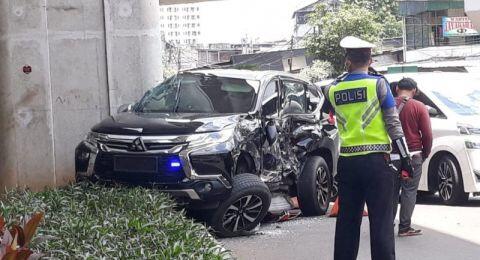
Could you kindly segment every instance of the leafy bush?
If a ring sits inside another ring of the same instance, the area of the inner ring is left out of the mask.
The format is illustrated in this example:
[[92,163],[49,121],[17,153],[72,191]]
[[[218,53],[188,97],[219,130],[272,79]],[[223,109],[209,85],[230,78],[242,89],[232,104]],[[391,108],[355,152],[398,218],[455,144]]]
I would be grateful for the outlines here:
[[333,68],[331,64],[332,63],[326,62],[328,61],[315,60],[310,67],[305,68],[300,71],[300,76],[314,83],[319,81],[324,80],[331,76],[333,72]]
[[205,227],[186,218],[183,212],[179,212],[174,209],[175,205],[166,195],[154,190],[139,188],[109,188],[87,184],[80,184],[63,188],[36,193],[25,191],[9,191],[0,201],[0,214],[6,217],[8,221],[21,218],[31,212],[45,212],[45,222],[39,227],[37,239],[33,240],[30,245],[32,249],[46,253],[46,257],[66,259],[86,258],[91,259],[105,258],[138,259],[223,259],[228,257],[228,252],[224,252],[207,231]]
[[24,222],[23,227],[17,224],[12,224],[12,226],[9,230],[4,219],[0,215],[0,259],[5,260],[30,260],[37,259],[42,255],[38,254],[33,254],[33,251],[28,248],[28,246],[32,239],[34,235],[39,224],[43,217],[43,213],[35,213],[33,217],[25,221]]

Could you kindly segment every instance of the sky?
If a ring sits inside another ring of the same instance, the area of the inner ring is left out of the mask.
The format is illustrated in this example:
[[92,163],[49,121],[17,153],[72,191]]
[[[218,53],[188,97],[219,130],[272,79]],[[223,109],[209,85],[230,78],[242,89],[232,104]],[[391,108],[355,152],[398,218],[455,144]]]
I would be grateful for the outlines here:
[[202,36],[200,40],[203,43],[240,43],[242,38],[247,35],[250,40],[261,42],[285,39],[289,39],[293,33],[294,25],[294,21],[292,17],[294,11],[316,1],[314,0],[223,0],[221,1],[213,1],[200,4],[201,12]]

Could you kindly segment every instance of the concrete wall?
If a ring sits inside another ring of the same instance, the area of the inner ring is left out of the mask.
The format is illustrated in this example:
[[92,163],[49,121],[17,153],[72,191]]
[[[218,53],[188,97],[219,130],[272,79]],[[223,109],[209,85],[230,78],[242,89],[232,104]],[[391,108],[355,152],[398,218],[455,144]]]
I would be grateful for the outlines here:
[[[1,0],[0,6],[0,187],[28,186],[35,189],[66,184],[74,178],[74,148],[87,132],[91,126],[115,111],[119,105],[135,101],[147,90],[162,79],[161,59],[163,46],[158,29],[159,0]],[[23,66],[31,66],[32,73],[23,72]]]

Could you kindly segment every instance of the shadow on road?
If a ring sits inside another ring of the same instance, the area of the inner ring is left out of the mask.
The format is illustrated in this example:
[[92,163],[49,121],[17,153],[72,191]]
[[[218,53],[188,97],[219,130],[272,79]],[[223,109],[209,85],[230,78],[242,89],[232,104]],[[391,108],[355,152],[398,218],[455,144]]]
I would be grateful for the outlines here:
[[[444,205],[441,199],[438,195],[422,195],[417,198],[417,204],[424,205],[435,205],[442,206],[451,207],[453,206]],[[473,197],[475,198],[470,197],[468,201],[464,204],[458,206],[463,207],[480,207],[480,198],[478,197]]]
[[[263,225],[257,235],[249,237],[234,238],[221,240],[228,249],[232,250],[234,255],[240,259],[317,259],[326,260],[333,259],[333,254],[335,223],[335,219],[319,217],[315,218],[305,218],[283,223]],[[423,236],[403,238],[396,238],[396,245],[397,259],[414,260],[418,259],[425,260],[448,260],[452,259],[473,260],[480,259],[480,245],[465,240],[454,236],[423,227],[419,227],[425,232]],[[370,259],[370,248],[369,239],[368,218],[363,218],[360,249],[358,259]]]

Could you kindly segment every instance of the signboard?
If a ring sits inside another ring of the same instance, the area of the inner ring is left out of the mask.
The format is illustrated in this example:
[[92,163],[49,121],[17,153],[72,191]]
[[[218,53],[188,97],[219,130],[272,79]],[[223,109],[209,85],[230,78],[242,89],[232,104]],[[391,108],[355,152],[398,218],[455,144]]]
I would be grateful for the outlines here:
[[473,24],[469,18],[467,17],[442,17],[443,36],[446,37],[471,36],[475,36],[480,35],[478,31],[475,30]]

